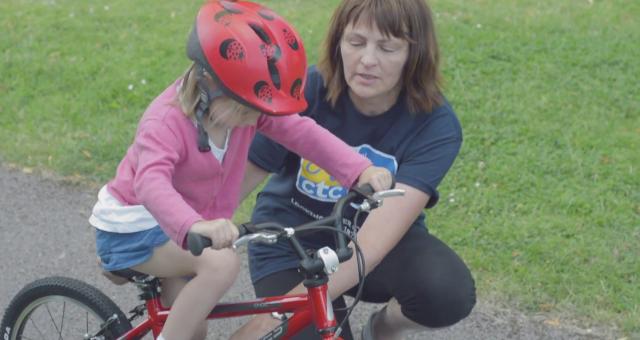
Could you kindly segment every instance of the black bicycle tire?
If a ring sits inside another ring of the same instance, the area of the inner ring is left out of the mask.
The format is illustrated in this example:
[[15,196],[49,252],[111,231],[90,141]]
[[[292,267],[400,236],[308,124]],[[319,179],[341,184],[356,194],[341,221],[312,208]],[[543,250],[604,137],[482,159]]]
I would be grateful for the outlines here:
[[21,338],[24,324],[28,319],[23,319],[21,324],[16,324],[26,308],[36,301],[43,298],[56,296],[60,296],[74,300],[79,304],[96,314],[103,321],[116,314],[118,319],[112,323],[105,335],[106,339],[115,339],[132,328],[131,324],[116,304],[108,297],[98,289],[88,284],[76,279],[65,277],[56,276],[40,279],[28,284],[19,291],[14,297],[6,309],[1,324],[1,334],[0,339],[9,340]]

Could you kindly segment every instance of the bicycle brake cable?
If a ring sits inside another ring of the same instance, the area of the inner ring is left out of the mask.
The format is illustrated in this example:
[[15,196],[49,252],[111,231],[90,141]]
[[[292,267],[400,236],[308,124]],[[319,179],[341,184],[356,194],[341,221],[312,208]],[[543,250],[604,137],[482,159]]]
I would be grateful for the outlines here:
[[357,238],[352,236],[351,234],[345,231],[336,229],[332,227],[322,226],[311,226],[307,227],[296,228],[297,231],[316,230],[318,231],[323,230],[327,230],[344,234],[354,245],[356,254],[356,259],[358,271],[358,289],[354,297],[354,301],[350,306],[346,306],[342,308],[335,308],[334,311],[341,311],[345,310],[346,312],[345,316],[336,329],[341,330],[355,308],[361,297],[364,285],[365,274],[365,262],[364,255],[360,246],[357,241]]

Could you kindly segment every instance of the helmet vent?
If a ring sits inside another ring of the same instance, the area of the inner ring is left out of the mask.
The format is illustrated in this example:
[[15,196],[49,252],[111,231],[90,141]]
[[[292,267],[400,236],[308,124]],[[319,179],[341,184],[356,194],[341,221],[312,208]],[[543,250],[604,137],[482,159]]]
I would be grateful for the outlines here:
[[225,39],[220,46],[220,53],[223,58],[227,60],[235,60],[235,61],[244,59],[245,52],[243,47],[237,40],[233,39]]
[[271,78],[272,82],[278,91],[281,87],[281,81],[280,74],[274,62],[269,61],[268,64],[269,71]]
[[233,3],[234,2],[228,1],[222,0],[221,2],[220,0],[220,5],[227,11],[233,14],[238,14],[242,13],[242,10],[238,9]]
[[261,45],[261,51],[263,55],[267,60],[268,68],[271,79],[275,88],[279,90],[281,86],[281,78],[276,63],[279,58],[281,54],[280,48],[276,45],[272,44],[271,40],[268,35],[259,25],[251,23],[249,25],[260,39],[264,42],[264,45]]
[[265,44],[270,45],[271,45],[271,40],[265,31],[259,26],[255,24],[249,24],[249,25],[258,36]]
[[299,78],[293,82],[293,83],[291,87],[290,94],[292,97],[298,100],[300,100],[302,96],[302,80]]
[[264,8],[258,11],[258,14],[263,18],[267,20],[272,21],[275,19],[275,14],[270,11]]
[[257,97],[261,100],[265,102],[270,103],[272,102],[273,93],[271,88],[267,83],[263,81],[258,81],[254,86],[254,92]]
[[296,51],[299,49],[299,45],[297,40],[294,34],[289,30],[285,28],[284,30],[283,28],[283,33],[288,45],[294,50]]

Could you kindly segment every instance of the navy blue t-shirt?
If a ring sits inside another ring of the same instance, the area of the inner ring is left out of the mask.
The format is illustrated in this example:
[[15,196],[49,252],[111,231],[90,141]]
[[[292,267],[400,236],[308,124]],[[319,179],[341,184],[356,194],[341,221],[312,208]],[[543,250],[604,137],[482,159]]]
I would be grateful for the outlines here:
[[[401,93],[399,101],[385,113],[371,118],[358,111],[346,93],[339,98],[334,109],[325,99],[327,92],[322,79],[315,67],[310,67],[304,94],[309,104],[308,109],[300,115],[310,117],[371,160],[374,165],[388,168],[394,175],[397,182],[408,185],[424,192],[430,196],[427,208],[433,207],[439,199],[437,188],[458,154],[462,141],[462,131],[458,120],[450,105],[446,103],[430,112],[410,114]],[[271,221],[293,227],[329,215],[335,201],[346,193],[346,189],[325,171],[309,161],[291,152],[258,133],[252,143],[249,156],[250,161],[273,174],[257,198],[252,218],[253,224]],[[299,260],[287,243],[282,242],[275,245],[264,245],[252,244],[249,248],[251,278],[254,282],[272,273],[297,267]],[[305,247],[317,249],[327,245],[333,247],[334,235],[328,232],[311,234],[301,239]],[[424,214],[420,214],[412,226],[425,228]]]

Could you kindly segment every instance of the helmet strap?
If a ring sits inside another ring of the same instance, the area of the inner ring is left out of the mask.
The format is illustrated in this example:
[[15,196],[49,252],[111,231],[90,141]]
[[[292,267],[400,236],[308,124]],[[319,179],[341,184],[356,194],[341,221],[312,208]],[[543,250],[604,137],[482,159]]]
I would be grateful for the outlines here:
[[223,95],[222,90],[213,91],[207,83],[204,77],[205,71],[203,67],[196,64],[198,89],[200,93],[199,97],[199,101],[197,105],[195,114],[197,130],[198,130],[198,148],[200,152],[208,152],[212,149],[209,144],[209,139],[208,134],[205,130],[203,120],[204,122],[205,117],[209,112],[209,108],[213,100]]

